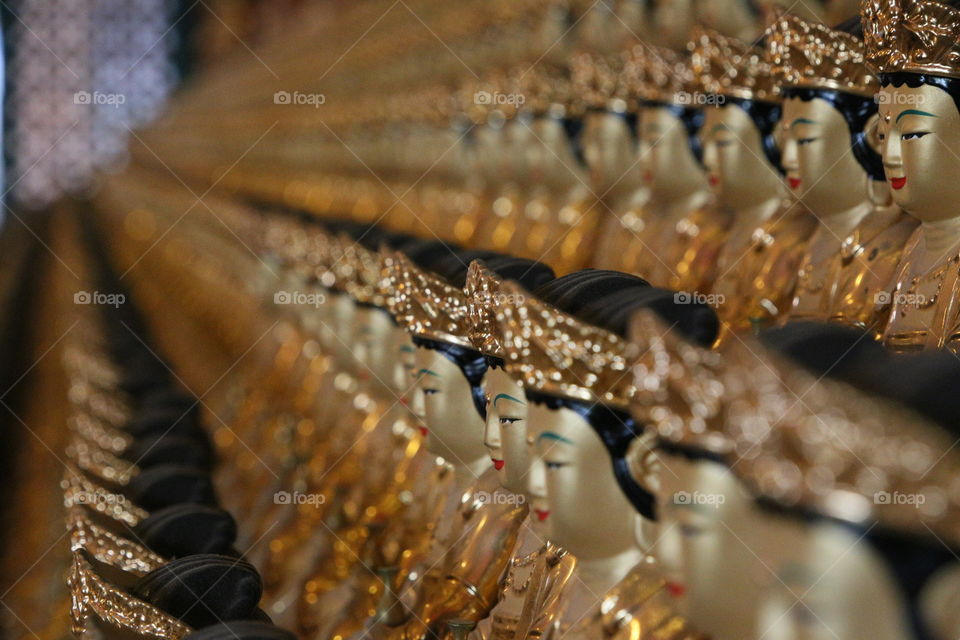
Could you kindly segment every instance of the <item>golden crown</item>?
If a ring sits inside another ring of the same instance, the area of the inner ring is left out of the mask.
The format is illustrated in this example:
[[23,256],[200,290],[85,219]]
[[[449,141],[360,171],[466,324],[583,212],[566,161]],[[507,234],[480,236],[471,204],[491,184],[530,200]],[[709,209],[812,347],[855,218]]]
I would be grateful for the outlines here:
[[767,58],[775,75],[779,77],[781,85],[835,90],[873,97],[878,87],[878,81],[866,65],[866,51],[863,43],[848,33],[831,29],[821,23],[809,22],[799,17],[781,12],[772,22],[765,34]]
[[666,103],[688,104],[690,96],[699,89],[695,81],[689,58],[670,49],[646,44],[639,44],[632,47],[625,53],[624,74],[633,96],[640,101],[650,101]]
[[338,238],[340,258],[334,269],[335,279],[342,287],[344,291],[359,303],[380,307],[386,307],[388,290],[384,278],[383,256],[379,253],[373,252],[361,245],[345,237]]
[[624,60],[621,56],[583,53],[575,55],[571,63],[571,77],[573,92],[581,98],[587,108],[623,112],[628,109],[629,89],[624,72]]
[[500,291],[502,303],[496,318],[499,324],[506,369],[529,389],[586,402],[595,402],[626,409],[634,391],[634,381],[629,368],[637,358],[638,348],[607,330],[587,324],[528,295],[514,282],[503,282]]
[[502,281],[499,276],[489,269],[479,260],[474,260],[469,266],[464,290],[467,298],[470,324],[469,338],[475,349],[485,354],[503,358],[505,353],[497,317],[497,304],[502,298]]
[[960,78],[960,10],[929,0],[864,0],[861,9],[864,39],[869,64],[880,72],[911,72]]
[[662,330],[662,324],[650,315],[638,314],[631,327],[631,336],[644,351],[634,371],[636,391],[631,408],[635,419],[656,429],[661,440],[722,456],[755,493],[784,505],[809,509],[827,516],[858,523],[875,520],[889,528],[927,536],[932,531],[955,544],[960,543],[960,452],[951,451],[951,441],[942,431],[901,406],[866,395],[839,382],[819,379],[752,342],[732,344],[720,355],[689,345]]
[[387,302],[397,324],[413,335],[462,346],[474,348],[469,338],[471,327],[468,302],[464,291],[446,283],[440,277],[422,270],[402,253],[394,252],[387,276],[394,296]]
[[762,49],[699,26],[694,29],[690,47],[692,69],[699,90],[705,93],[752,100],[778,101],[778,83],[771,66],[764,57]]

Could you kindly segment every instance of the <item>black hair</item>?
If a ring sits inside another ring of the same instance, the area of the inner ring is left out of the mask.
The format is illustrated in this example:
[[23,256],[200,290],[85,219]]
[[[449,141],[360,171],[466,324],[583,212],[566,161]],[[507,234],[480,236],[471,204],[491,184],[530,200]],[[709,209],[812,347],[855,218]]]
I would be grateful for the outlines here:
[[486,399],[483,387],[483,380],[489,367],[489,362],[485,355],[473,349],[463,346],[422,337],[415,335],[412,339],[415,345],[439,352],[459,367],[470,387],[471,395],[474,405],[482,419],[486,420]]
[[611,293],[595,301],[582,309],[579,315],[585,322],[604,328],[626,339],[631,318],[641,309],[649,309],[655,312],[671,329],[676,331],[686,339],[708,349],[714,342],[719,332],[720,323],[715,311],[706,304],[690,300],[674,291],[652,287],[635,288],[637,287]]
[[834,323],[809,321],[803,321],[765,330],[760,333],[761,342],[767,347],[786,356],[819,377],[828,377],[840,380],[869,392],[874,392],[880,388],[879,373],[892,356],[880,343],[874,340],[870,331]]
[[785,173],[781,164],[781,152],[776,142],[776,129],[782,114],[782,107],[778,104],[763,101],[725,96],[725,104],[736,104],[747,113],[759,130],[761,137],[761,147],[767,159],[781,174]]
[[584,419],[598,435],[606,448],[611,458],[615,477],[621,489],[639,513],[650,520],[656,520],[656,499],[654,495],[636,482],[632,476],[626,458],[630,444],[643,433],[632,417],[627,413],[599,403],[589,403],[534,391],[526,390],[527,401],[546,406],[554,411],[564,408],[574,411]]
[[433,267],[448,256],[462,250],[458,246],[438,240],[422,240],[411,243],[404,248],[404,252],[409,259],[416,265],[422,269],[433,270]]
[[866,129],[867,122],[879,111],[877,101],[871,97],[858,96],[850,93],[834,90],[792,87],[782,90],[785,98],[796,98],[807,102],[820,98],[830,103],[840,112],[847,124],[850,133],[852,150],[855,157],[871,179],[881,181],[885,179],[882,157],[869,144]]
[[930,74],[906,72],[895,72],[891,73],[880,73],[881,86],[885,87],[890,86],[897,88],[904,86],[912,88],[918,88],[925,85],[933,86],[941,89],[946,92],[953,98],[956,107],[960,112],[960,80]]
[[536,289],[532,293],[536,298],[553,307],[575,316],[579,311],[599,298],[614,292],[630,288],[650,286],[647,281],[637,276],[612,270],[583,269],[557,278]]
[[642,106],[654,108],[663,108],[679,119],[685,128],[688,140],[689,148],[698,162],[703,166],[703,147],[700,132],[705,119],[705,111],[701,108],[681,105],[659,101],[645,101]]

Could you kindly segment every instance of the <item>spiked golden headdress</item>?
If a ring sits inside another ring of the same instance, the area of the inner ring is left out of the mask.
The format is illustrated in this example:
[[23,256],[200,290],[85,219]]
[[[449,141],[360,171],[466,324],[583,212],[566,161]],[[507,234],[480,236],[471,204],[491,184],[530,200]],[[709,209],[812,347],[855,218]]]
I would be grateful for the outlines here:
[[353,299],[362,304],[368,304],[378,307],[387,307],[387,287],[384,281],[383,264],[383,256],[379,253],[372,252],[361,245],[346,238],[340,238],[341,257],[335,269],[336,280]]
[[601,328],[587,324],[528,295],[516,283],[504,282],[500,290],[502,300],[497,317],[507,370],[521,380],[528,389],[587,402],[596,402],[624,409],[628,408],[635,387],[629,368],[637,359],[638,350],[636,346]]
[[878,87],[878,81],[866,65],[866,52],[864,44],[852,35],[831,29],[821,23],[809,22],[790,14],[780,13],[769,26],[765,35],[767,59],[781,84],[785,86],[835,90],[873,97]]
[[652,316],[639,314],[630,331],[644,352],[634,371],[637,390],[631,407],[636,420],[657,430],[661,440],[722,456],[753,491],[785,506],[805,508],[823,515],[856,523],[876,520],[889,528],[927,536],[932,532],[960,545],[960,452],[951,451],[951,441],[942,431],[901,406],[866,395],[837,381],[820,380],[751,342],[732,344],[721,354],[704,351],[662,331],[662,325]]
[[469,266],[464,290],[467,298],[470,326],[469,338],[476,350],[482,353],[501,358],[506,356],[497,316],[503,303],[506,299],[503,290],[503,280],[479,260],[474,260]]
[[625,112],[628,108],[629,89],[624,72],[624,59],[620,56],[582,53],[575,56],[571,63],[571,75],[573,92],[581,98],[587,108],[601,110],[609,109],[613,111]]
[[705,93],[752,100],[779,101],[777,80],[763,54],[763,50],[738,40],[698,26],[694,30],[690,45],[692,69],[700,91]]
[[861,9],[865,45],[869,64],[880,72],[908,72],[960,78],[960,10],[929,0],[864,0]]
[[670,49],[646,44],[639,44],[630,48],[625,54],[624,75],[630,87],[632,95],[639,101],[652,101],[665,103],[690,104],[690,98],[700,88],[695,81],[689,58]]
[[392,255],[388,276],[394,296],[388,301],[391,312],[398,324],[413,335],[467,347],[472,349],[473,345],[469,338],[471,327],[468,304],[464,291],[448,284],[437,276],[422,270],[403,254],[395,251]]

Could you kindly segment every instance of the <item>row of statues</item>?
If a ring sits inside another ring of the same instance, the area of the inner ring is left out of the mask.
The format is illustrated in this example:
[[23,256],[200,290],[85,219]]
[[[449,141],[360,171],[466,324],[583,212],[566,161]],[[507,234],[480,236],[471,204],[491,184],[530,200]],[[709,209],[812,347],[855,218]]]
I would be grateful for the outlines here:
[[[428,33],[407,33],[387,15],[385,39],[358,40],[356,58],[298,86],[257,82],[253,72],[215,78],[185,92],[168,119],[139,136],[130,168],[105,178],[90,201],[116,264],[185,379],[210,382],[202,401],[217,460],[212,481],[224,510],[236,516],[243,569],[262,577],[262,601],[237,618],[268,618],[302,638],[387,640],[581,638],[760,640],[764,638],[947,639],[960,635],[960,455],[955,448],[960,236],[955,175],[960,175],[960,5],[926,0],[863,0],[859,17],[835,26],[750,2],[655,3],[624,22],[631,1],[598,12],[577,2],[418,4]],[[317,71],[296,56],[273,56],[285,81]],[[355,25],[348,10],[330,41],[350,40],[366,4],[357,2]],[[656,32],[672,14],[681,25],[696,7],[709,25]],[[104,437],[84,441],[116,477],[121,462],[104,457]]]

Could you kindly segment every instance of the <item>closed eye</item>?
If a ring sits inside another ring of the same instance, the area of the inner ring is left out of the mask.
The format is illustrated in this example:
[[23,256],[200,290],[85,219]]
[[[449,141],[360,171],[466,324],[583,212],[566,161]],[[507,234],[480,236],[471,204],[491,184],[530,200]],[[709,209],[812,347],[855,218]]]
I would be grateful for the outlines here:
[[545,465],[547,469],[558,469],[563,467],[568,466],[569,463],[556,462],[552,462],[546,461]]
[[800,145],[807,145],[819,139],[817,138],[801,138],[796,142]]
[[930,134],[932,132],[926,132],[922,131],[920,132],[916,132],[906,133],[901,136],[902,140],[908,140],[919,139],[925,136]]
[[499,420],[500,424],[512,424],[516,422],[521,420],[520,418],[500,417]]
[[715,142],[718,147],[728,147],[732,145],[734,141],[728,140],[719,140]]

